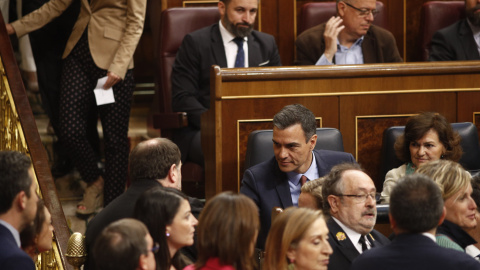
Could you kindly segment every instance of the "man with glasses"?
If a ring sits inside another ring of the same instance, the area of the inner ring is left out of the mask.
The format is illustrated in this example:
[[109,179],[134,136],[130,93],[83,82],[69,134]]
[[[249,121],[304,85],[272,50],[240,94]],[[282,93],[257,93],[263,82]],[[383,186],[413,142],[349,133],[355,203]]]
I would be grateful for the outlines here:
[[107,270],[116,270],[120,269],[133,270],[156,270],[155,254],[159,249],[158,243],[154,243],[152,238],[148,231],[147,227],[141,222],[135,219],[130,218],[126,218],[117,221],[111,224],[104,229],[99,237],[96,241],[93,251],[93,255],[96,259],[96,264],[98,269]]
[[390,242],[386,237],[379,232],[373,229],[376,222],[376,189],[372,180],[362,169],[357,163],[345,163],[333,167],[323,183],[322,192],[324,213],[331,216],[327,221],[327,226],[329,230],[329,241],[334,253],[330,256],[329,269],[348,269],[355,258],[368,249],[375,248],[386,244]]
[[322,65],[345,64],[384,63],[399,62],[403,62],[396,45],[395,39],[390,32],[378,26],[372,25],[374,18],[377,13],[375,0],[336,0],[337,16],[330,19],[327,22],[311,28],[300,34],[296,41],[297,53],[297,58],[296,63],[300,65]]

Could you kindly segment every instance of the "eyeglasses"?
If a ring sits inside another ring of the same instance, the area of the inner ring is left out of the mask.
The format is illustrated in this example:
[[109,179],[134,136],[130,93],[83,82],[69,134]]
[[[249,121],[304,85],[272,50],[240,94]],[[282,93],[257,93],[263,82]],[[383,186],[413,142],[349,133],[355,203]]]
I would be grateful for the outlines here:
[[379,12],[379,11],[375,9],[371,10],[367,9],[360,9],[346,2],[342,2],[344,3],[348,6],[360,12],[359,15],[362,16],[367,16],[371,13],[373,16],[374,18]]
[[156,254],[159,250],[160,247],[158,243],[154,243],[154,246],[149,250],[153,253]]
[[369,197],[373,200],[376,201],[376,199],[377,193],[370,193],[366,194],[357,194],[359,195],[351,194],[339,194],[335,196],[348,197],[353,198],[353,200],[357,203],[362,203],[366,202],[366,201]]

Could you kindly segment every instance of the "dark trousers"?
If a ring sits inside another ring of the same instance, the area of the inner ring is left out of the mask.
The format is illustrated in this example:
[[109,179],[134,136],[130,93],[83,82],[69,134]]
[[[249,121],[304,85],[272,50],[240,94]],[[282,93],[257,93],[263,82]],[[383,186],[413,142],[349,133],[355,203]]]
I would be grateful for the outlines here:
[[[93,91],[99,78],[107,76],[107,71],[97,67],[92,58],[88,44],[87,29],[84,34],[68,57],[64,61],[61,83],[60,117],[61,137],[84,181],[93,183],[101,174],[105,180],[104,197],[105,206],[118,196],[123,193],[127,177],[129,148],[128,133],[129,116],[134,84],[133,75],[133,70],[128,70],[124,80],[113,86],[115,103],[97,106]],[[102,124],[105,149],[105,171],[103,174],[97,165],[97,156],[87,138],[86,128],[88,124],[90,112],[97,110]]]

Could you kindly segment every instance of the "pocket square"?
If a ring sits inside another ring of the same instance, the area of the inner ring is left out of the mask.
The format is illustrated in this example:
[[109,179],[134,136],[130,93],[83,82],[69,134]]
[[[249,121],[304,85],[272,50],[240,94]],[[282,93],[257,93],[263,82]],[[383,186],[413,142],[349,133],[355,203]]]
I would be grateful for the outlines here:
[[267,65],[270,61],[268,60],[264,62],[259,64],[259,66],[263,66]]

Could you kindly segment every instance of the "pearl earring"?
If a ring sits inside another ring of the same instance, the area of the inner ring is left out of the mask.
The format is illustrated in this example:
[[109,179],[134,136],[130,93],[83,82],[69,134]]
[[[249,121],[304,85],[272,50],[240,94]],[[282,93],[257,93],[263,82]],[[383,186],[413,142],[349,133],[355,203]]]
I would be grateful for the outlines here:
[[166,236],[167,237],[171,236],[170,235],[167,231]]

